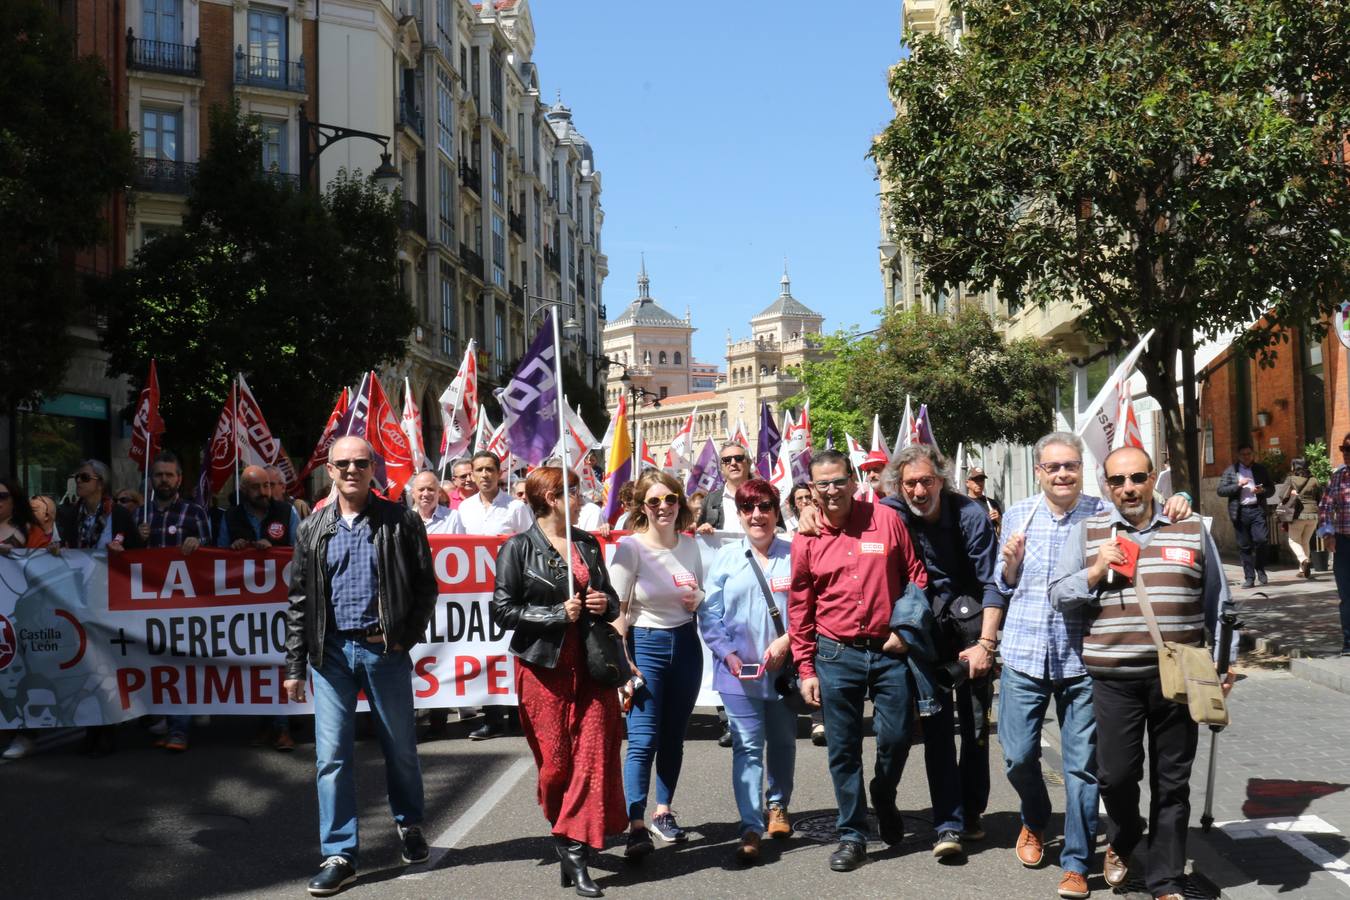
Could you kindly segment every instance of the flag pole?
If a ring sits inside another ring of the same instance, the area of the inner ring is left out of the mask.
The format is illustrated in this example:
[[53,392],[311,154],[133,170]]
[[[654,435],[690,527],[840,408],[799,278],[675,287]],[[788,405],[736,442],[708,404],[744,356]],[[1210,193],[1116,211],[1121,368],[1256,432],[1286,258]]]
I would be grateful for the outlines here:
[[236,507],[240,502],[240,458],[239,435],[239,403],[241,374],[237,374],[234,386],[234,406],[232,418],[232,425],[235,471],[235,501]]
[[[151,438],[149,417],[147,416],[145,436],[144,493],[140,512],[143,523],[149,523],[149,505],[151,501],[151,482],[150,475],[152,442]],[[155,370],[153,358],[151,364],[151,371]]]
[[563,437],[563,429],[566,425],[563,385],[561,365],[561,337],[556,306],[549,309],[554,347],[554,369],[555,389],[561,449],[563,510],[564,516],[566,552],[565,556],[568,578],[568,598],[574,594],[574,577],[572,559],[572,540],[571,505],[568,478],[570,471],[567,442]]

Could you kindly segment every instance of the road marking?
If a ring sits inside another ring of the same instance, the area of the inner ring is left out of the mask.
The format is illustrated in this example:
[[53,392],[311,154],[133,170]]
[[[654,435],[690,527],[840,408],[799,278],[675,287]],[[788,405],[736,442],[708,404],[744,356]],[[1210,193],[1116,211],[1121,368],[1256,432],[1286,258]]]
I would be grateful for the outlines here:
[[510,792],[525,773],[533,767],[533,759],[521,758],[514,761],[500,777],[466,810],[439,835],[431,843],[431,854],[428,860],[401,876],[400,880],[416,880],[426,877],[461,840],[486,817],[497,804]]
[[1216,823],[1225,834],[1235,840],[1275,837],[1344,884],[1350,887],[1350,865],[1307,838],[1305,834],[1340,834],[1339,830],[1319,817],[1312,815],[1301,815],[1296,817],[1265,818]]

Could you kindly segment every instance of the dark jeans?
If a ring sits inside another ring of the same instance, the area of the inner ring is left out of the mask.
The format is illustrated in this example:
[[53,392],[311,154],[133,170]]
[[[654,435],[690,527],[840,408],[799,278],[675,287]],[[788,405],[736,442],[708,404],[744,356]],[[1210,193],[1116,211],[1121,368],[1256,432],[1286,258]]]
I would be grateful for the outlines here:
[[1143,772],[1145,738],[1148,746],[1150,796],[1145,883],[1152,896],[1183,892],[1185,882],[1186,844],[1190,810],[1189,780],[1198,744],[1198,727],[1190,718],[1187,707],[1164,699],[1157,675],[1145,679],[1093,679],[1093,705],[1097,726],[1097,752],[1099,792],[1109,818],[1107,839],[1120,858],[1128,860],[1142,838],[1139,813],[1140,783]]
[[[973,822],[971,816],[983,811],[983,804],[977,813],[965,808],[965,782],[963,766],[970,757],[966,750],[966,742],[963,736],[961,762],[959,766],[955,741],[957,730],[956,719],[960,696],[958,689],[955,703],[952,692],[935,694],[941,706],[938,712],[920,720],[923,736],[925,769],[933,813],[934,830],[939,834],[946,831],[962,832],[967,824]],[[987,727],[986,729],[984,794],[986,801],[989,787],[987,761]]]
[[844,645],[821,634],[817,638],[815,664],[828,739],[827,756],[837,804],[839,839],[865,844],[868,839],[867,798],[864,790],[862,756],[864,705],[867,698],[873,701],[877,754],[872,784],[874,796],[893,803],[912,739],[914,720],[913,688],[905,659]]
[[1342,652],[1350,652],[1350,536],[1336,534],[1335,539],[1333,569],[1338,595],[1340,599],[1340,619],[1342,631]]
[[973,825],[976,818],[982,815],[986,809],[990,792],[989,739],[993,690],[993,675],[989,674],[977,680],[969,680],[956,690],[957,725],[961,740],[959,769],[961,785],[961,799],[966,825]]
[[1258,501],[1255,505],[1238,507],[1238,516],[1233,522],[1246,582],[1253,582],[1258,574],[1265,575],[1264,560],[1265,549],[1269,537],[1264,503]]
[[656,802],[659,806],[672,803],[682,767],[684,737],[702,682],[703,661],[701,644],[696,625],[693,621],[672,629],[630,627],[629,634],[634,662],[643,675],[645,685],[634,694],[632,707],[627,718],[628,746],[623,769],[625,792],[630,820],[642,820],[645,816],[653,765],[657,771]]

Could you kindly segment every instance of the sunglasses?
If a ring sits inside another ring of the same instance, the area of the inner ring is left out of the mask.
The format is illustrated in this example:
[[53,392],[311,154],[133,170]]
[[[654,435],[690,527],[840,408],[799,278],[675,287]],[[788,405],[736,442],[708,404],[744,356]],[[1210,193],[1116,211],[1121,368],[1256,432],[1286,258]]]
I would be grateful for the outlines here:
[[87,483],[91,481],[96,480],[99,476],[86,472],[82,472],[74,475],[75,480],[80,483]]
[[820,480],[812,482],[816,489],[822,492],[827,492],[831,490],[842,490],[847,487],[850,479],[846,477],[829,480]]
[[739,465],[744,464],[747,458],[745,455],[736,455],[734,456],[722,456],[721,459],[722,464],[727,465]]
[[1064,462],[1051,462],[1038,464],[1037,467],[1047,474],[1052,475],[1056,474],[1061,471],[1069,473],[1076,473],[1080,471],[1082,467],[1082,461],[1066,461]]
[[335,468],[345,471],[349,468],[354,467],[359,471],[363,471],[370,467],[372,463],[371,458],[354,458],[356,459],[331,460],[329,464]]
[[679,496],[671,493],[663,496],[647,498],[644,502],[645,506],[654,510],[659,508],[664,505],[675,506],[679,504]]
[[737,507],[740,512],[748,515],[757,510],[762,513],[768,513],[774,510],[776,505],[771,501],[761,501],[757,502],[738,503]]
[[135,498],[130,496],[122,496],[117,498],[116,503],[124,505],[134,505],[136,502]]
[[1120,488],[1125,484],[1127,479],[1134,484],[1141,485],[1147,482],[1152,474],[1148,472],[1135,472],[1128,475],[1121,474],[1106,476],[1105,480],[1108,485],[1114,488]]

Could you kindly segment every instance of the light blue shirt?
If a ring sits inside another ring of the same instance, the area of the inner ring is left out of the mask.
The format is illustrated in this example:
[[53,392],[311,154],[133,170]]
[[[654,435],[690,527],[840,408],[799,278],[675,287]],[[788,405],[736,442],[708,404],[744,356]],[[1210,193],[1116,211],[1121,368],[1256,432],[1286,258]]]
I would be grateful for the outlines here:
[[[699,629],[714,658],[713,688],[721,693],[733,693],[761,699],[777,699],[779,695],[773,685],[777,672],[766,672],[759,679],[745,680],[732,676],[725,663],[725,657],[734,652],[743,663],[761,662],[770,643],[778,637],[759,581],[754,572],[750,556],[751,544],[748,538],[726,544],[719,552],[705,582],[706,597],[697,610]],[[787,597],[791,574],[790,543],[776,536],[768,550],[768,564],[763,570],[785,631],[787,627]]]

